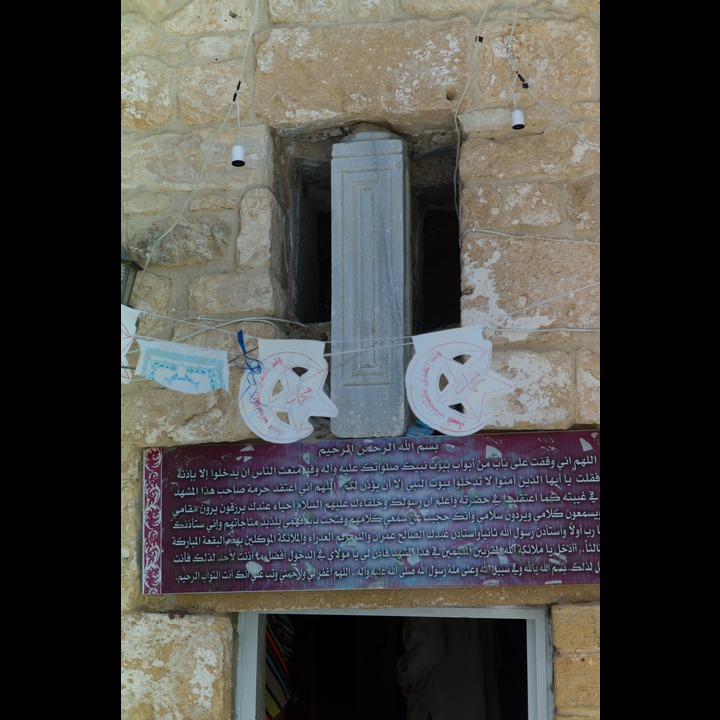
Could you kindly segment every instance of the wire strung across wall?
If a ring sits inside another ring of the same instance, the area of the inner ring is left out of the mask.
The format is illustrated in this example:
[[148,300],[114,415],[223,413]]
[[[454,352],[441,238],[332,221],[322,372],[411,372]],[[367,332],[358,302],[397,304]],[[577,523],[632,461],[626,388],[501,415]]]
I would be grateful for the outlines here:
[[[256,322],[269,324],[285,339],[298,338],[298,332],[288,334],[279,327],[283,324],[298,326],[303,329],[310,329],[312,325],[279,318],[263,316],[243,316],[228,320],[220,320],[217,325],[203,325],[191,333],[177,338],[173,342],[182,342],[205,332],[219,332],[237,336],[238,331],[226,329],[226,326],[242,323]],[[373,344],[347,350],[333,350],[322,354],[326,357],[330,357],[361,352],[371,349],[384,349],[413,345],[412,336],[397,336],[385,338],[373,338]],[[571,328],[567,327],[541,328],[496,327],[484,326],[484,331],[497,334],[512,333],[557,332],[576,332],[591,333],[598,332],[600,328]],[[528,310],[598,286],[600,281],[596,281],[582,287],[558,294],[511,313],[509,317],[524,313]],[[209,317],[197,316],[186,319],[173,318],[148,311],[140,310],[141,314],[172,321],[164,330],[166,331],[178,324],[187,324],[197,328],[199,321],[210,322],[215,319]],[[353,340],[341,341],[326,340],[326,344],[337,346],[344,342],[355,343],[365,341],[361,338]],[[257,345],[246,350],[243,345],[243,357],[248,358],[249,352],[257,349]],[[244,338],[259,340],[257,336],[244,332]],[[136,339],[151,340],[156,339],[148,336],[135,335]],[[236,362],[238,355],[227,362],[239,367]],[[136,349],[126,351],[127,356],[140,351]],[[132,370],[131,366],[122,366]]]
[[[520,73],[512,49],[512,45],[520,1],[516,0],[515,9],[510,35],[504,40],[509,64],[514,72],[510,90],[513,100],[513,108],[517,107],[515,92],[516,81],[520,80],[523,88],[565,126],[573,130],[590,147],[599,149],[599,145],[591,142],[574,128],[560,118],[530,90],[529,84]],[[278,334],[285,338],[298,337],[298,331],[289,334],[281,330],[279,324],[288,323],[307,329],[309,325],[279,318],[259,317],[243,317],[221,322],[217,325],[204,326],[184,336],[177,338],[174,342],[182,342],[207,331],[224,332],[235,335],[236,331],[224,330],[223,326],[245,322],[263,322],[272,325]],[[250,45],[257,21],[259,0],[255,0],[253,18],[246,41],[241,70],[241,78],[237,85],[225,117],[218,129],[215,138],[221,132],[228,120],[234,104],[238,126],[238,145],[241,131],[240,106],[238,97]],[[198,178],[174,223],[149,246],[145,261],[144,273],[160,243],[174,228],[182,218],[204,175],[208,157],[204,157]],[[357,353],[369,349],[382,347],[387,348],[412,345],[412,336],[401,336],[394,338],[373,338],[374,345],[348,350],[333,350],[323,354],[327,357],[344,354]],[[599,244],[593,241],[541,237],[536,235],[515,235],[490,229],[470,228],[460,235],[459,244],[468,233],[484,233],[516,239],[535,239],[584,244]],[[496,333],[525,333],[554,331],[573,332],[597,332],[600,328],[510,328],[485,326],[484,331]],[[458,99],[453,116],[458,137],[454,182],[457,183],[457,163],[460,147],[460,134],[458,124],[458,114],[461,103],[473,79],[476,67],[476,54],[473,52],[473,60],[467,82]],[[527,310],[596,286],[599,282],[589,284],[535,303],[509,315],[511,317]],[[181,320],[141,310],[142,314],[170,320],[172,324],[167,329],[178,323],[191,324],[197,328],[197,318]],[[475,30],[475,42],[482,42],[481,27],[487,15],[489,0]],[[327,340],[327,344],[338,346],[338,341]],[[140,339],[153,339],[146,336],[136,335]],[[237,357],[229,361],[237,366]],[[139,352],[138,350],[129,350],[127,354]],[[249,357],[243,346],[243,356]],[[253,335],[244,336],[257,340]],[[457,184],[455,194],[457,208]],[[388,343],[379,346],[379,342]]]

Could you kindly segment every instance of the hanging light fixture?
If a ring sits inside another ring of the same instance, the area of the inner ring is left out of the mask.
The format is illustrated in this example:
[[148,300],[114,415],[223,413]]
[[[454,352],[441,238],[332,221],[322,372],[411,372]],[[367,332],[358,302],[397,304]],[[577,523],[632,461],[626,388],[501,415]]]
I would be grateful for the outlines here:
[[130,307],[129,302],[137,272],[143,269],[140,265],[133,260],[121,244],[121,304]]

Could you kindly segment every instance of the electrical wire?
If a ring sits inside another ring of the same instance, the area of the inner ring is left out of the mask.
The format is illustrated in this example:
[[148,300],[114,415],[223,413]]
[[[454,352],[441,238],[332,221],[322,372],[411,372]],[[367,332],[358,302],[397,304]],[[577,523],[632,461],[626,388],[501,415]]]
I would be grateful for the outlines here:
[[[194,196],[204,176],[208,160],[208,156],[204,153],[203,162],[198,177],[189,195],[171,226],[150,244],[144,259],[144,266],[139,275],[143,275],[150,265],[151,261],[161,242],[177,225],[184,216],[186,210]],[[254,31],[258,16],[259,0],[255,0],[253,19],[249,30],[241,67],[241,78],[237,85],[232,101],[223,121],[217,129],[213,138],[214,143],[228,121],[234,104],[236,108],[238,127],[238,139],[240,135],[240,106],[237,97],[244,72],[247,55]]]

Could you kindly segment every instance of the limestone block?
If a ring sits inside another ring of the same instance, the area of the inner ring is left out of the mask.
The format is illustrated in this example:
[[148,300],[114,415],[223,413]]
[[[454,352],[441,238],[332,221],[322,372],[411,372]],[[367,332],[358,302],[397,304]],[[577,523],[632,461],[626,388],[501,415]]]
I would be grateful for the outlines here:
[[239,168],[231,165],[231,149],[238,139],[238,129],[200,130],[183,135],[163,134],[137,138],[124,138],[121,148],[121,186],[124,191],[195,192],[198,197],[207,192],[222,192],[227,196],[239,199],[248,188],[256,186],[270,186],[272,182],[272,143],[269,127],[259,125],[242,127],[239,140],[245,149],[246,164]]
[[176,3],[169,0],[121,0],[121,12],[137,12],[151,18],[158,18],[173,10]]
[[[465,234],[461,256],[461,283],[462,287],[461,310],[462,324],[498,327],[546,328],[551,327],[599,328],[600,289],[600,244],[593,242],[567,242],[562,238],[549,239],[529,238],[507,238],[480,232]],[[517,341],[527,339],[521,333],[512,337]]]
[[[138,319],[137,328],[137,334],[148,337],[159,336],[168,322],[161,317],[152,317],[154,315],[167,317],[170,312],[172,292],[172,279],[159,276],[149,271],[144,271],[137,275],[130,300],[132,307],[142,311]],[[137,346],[133,345],[128,354],[127,359],[130,365],[134,366],[138,357]]]
[[577,351],[577,377],[576,381],[577,387],[577,422],[583,424],[592,424],[599,425],[600,421],[600,354],[585,348]]
[[350,0],[349,5],[349,11],[354,18],[363,19],[371,19],[377,21],[387,21],[392,20],[395,16],[394,8],[392,4],[388,3],[387,0]]
[[280,207],[272,192],[265,188],[255,188],[247,192],[241,201],[241,208],[240,233],[237,240],[237,261],[239,266],[258,269],[270,270],[273,258],[279,256],[279,252],[273,253],[273,246],[282,242],[282,215]]
[[282,317],[283,313],[279,311],[286,303],[282,291],[266,270],[247,270],[239,273],[225,273],[202,276],[194,280],[189,286],[189,306],[198,314],[234,315],[238,316],[258,315]]
[[[520,19],[514,24],[505,20],[495,20],[485,23],[482,29],[483,43],[475,43],[474,74],[468,93],[482,99],[482,103],[491,107],[506,103],[512,108],[514,91],[517,106],[525,111],[529,107],[538,107],[532,95],[540,98],[546,103],[550,101],[578,101],[592,99],[598,91],[598,28],[592,20],[581,18],[571,20],[555,19]],[[533,95],[526,93],[517,77],[519,71]]]
[[161,24],[164,33],[182,36],[223,32],[231,32],[243,36],[247,34],[252,24],[255,3],[251,0],[240,2],[236,0],[214,0],[210,3],[205,0],[192,0],[170,18]]
[[[238,331],[243,330],[246,349],[250,355],[254,356],[257,348],[257,338],[268,338],[272,339],[282,336],[282,323],[275,323],[271,321],[262,321],[256,322],[240,319],[236,322],[229,322],[225,320],[210,320],[206,318],[180,323],[175,327],[172,340],[178,342],[186,341],[199,346],[215,350],[226,350],[229,355],[229,361],[238,356],[241,352],[237,335]],[[243,364],[239,360],[235,367]]]
[[540,228],[555,228],[562,222],[563,216],[560,211],[562,204],[562,193],[556,184],[543,182],[518,182],[505,185],[488,184],[468,187],[463,190],[461,196],[461,216],[464,228],[505,229],[517,232]]
[[[216,60],[220,58],[224,58],[243,57],[246,40],[239,44],[237,36],[206,36],[187,42],[187,49],[192,57],[203,58],[212,58]],[[246,64],[243,72],[243,76],[237,78],[235,83],[232,87],[234,92],[237,87],[237,80],[242,80],[241,90],[243,85],[249,81]],[[232,84],[232,80],[228,79],[228,84]]]
[[242,82],[235,102],[233,100],[238,81],[242,80],[242,58],[221,63],[210,63],[181,67],[178,72],[178,111],[183,124],[190,127],[224,120],[229,115],[233,118],[237,118],[237,108],[234,103],[239,103],[241,123],[249,117],[250,103],[248,83]]
[[[461,255],[461,312],[462,324],[509,328],[536,328],[565,327],[586,329],[599,327],[599,305],[600,247],[596,242],[567,242],[562,239],[508,238],[479,233],[468,233],[463,240]],[[529,334],[513,333],[511,337],[516,342],[527,340]]]
[[600,604],[562,604],[552,606],[552,641],[555,648],[562,653],[575,652],[596,652],[600,650]]
[[415,16],[434,17],[447,17],[459,14],[475,14],[478,10],[478,6],[476,0],[399,0],[399,7],[401,11],[406,12]]
[[599,15],[600,7],[600,0],[530,0],[528,6],[535,6],[539,8],[546,6],[552,9],[566,9],[571,12],[579,14]]
[[[580,177],[599,172],[599,152],[587,144],[570,128],[563,126],[548,127],[542,134],[518,133],[497,138],[469,138],[462,145],[459,164],[460,179],[467,184],[475,184],[487,179],[515,180],[539,175],[553,177]],[[597,141],[598,125],[587,123],[579,126],[583,133],[592,141]]]
[[173,111],[171,88],[174,82],[174,71],[163,63],[151,57],[141,56],[129,59],[121,68],[121,128],[149,130],[161,127],[171,119]]
[[171,202],[170,196],[166,193],[140,193],[122,200],[123,212],[129,215],[154,215],[159,214],[170,208]]
[[337,22],[342,16],[341,4],[332,0],[269,0],[268,7],[271,22],[275,24],[298,23],[308,23],[321,22],[326,23]]
[[149,20],[137,13],[129,13],[121,15],[121,55],[125,57],[129,55],[136,55],[145,52],[151,48],[157,43],[159,35],[155,25]]
[[121,145],[121,187],[123,191],[165,192],[192,191],[199,178],[203,162],[202,133],[190,133],[185,135],[169,134],[123,137]]
[[141,586],[142,540],[141,528],[142,520],[142,484],[140,480],[140,449],[121,442],[121,612],[129,612],[136,607],[139,599]]
[[554,674],[555,704],[558,709],[567,708],[600,708],[600,658],[599,654],[565,655],[557,657],[554,662]]
[[193,212],[199,211],[214,212],[229,210],[234,210],[237,206],[237,201],[234,197],[218,194],[208,194],[191,200],[187,207],[188,211]]
[[566,208],[568,216],[578,231],[597,230],[600,226],[599,176],[595,179],[590,178],[567,184],[565,190],[567,198]]
[[156,613],[132,613],[121,617],[121,720],[134,720],[138,717],[157,718],[182,718],[186,720],[225,720],[231,716],[232,702],[232,650],[233,628],[230,618],[207,615],[179,615]]
[[121,436],[123,441],[143,447],[162,446],[216,442],[232,442],[250,434],[241,418],[237,402],[237,392],[241,370],[230,366],[230,391],[220,390],[194,395],[179,392],[169,389],[138,376],[131,382],[131,392],[123,393],[121,400]]
[[568,353],[553,351],[543,353],[493,350],[490,369],[513,383],[515,389],[510,393],[488,399],[488,405],[496,414],[486,428],[519,430],[524,429],[567,429],[573,424],[572,403],[573,391],[572,356]]
[[197,266],[222,258],[230,244],[230,226],[217,217],[209,216],[200,217],[182,217],[169,226],[166,222],[157,222],[129,238],[127,248],[131,256],[141,258],[140,265],[146,265],[148,257],[153,266],[173,267],[190,265]]
[[275,29],[258,36],[254,105],[258,116],[273,126],[290,126],[325,121],[340,122],[359,118],[389,121],[398,131],[406,128],[416,131],[425,123],[451,124],[457,94],[466,83],[468,70],[466,62],[469,26],[465,19],[443,22],[409,21],[386,24],[357,24]]

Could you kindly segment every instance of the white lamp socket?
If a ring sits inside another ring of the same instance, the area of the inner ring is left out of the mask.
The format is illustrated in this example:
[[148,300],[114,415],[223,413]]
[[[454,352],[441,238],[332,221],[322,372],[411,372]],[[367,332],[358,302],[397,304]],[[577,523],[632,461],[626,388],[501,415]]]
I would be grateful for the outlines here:
[[245,162],[245,154],[243,146],[239,145],[235,145],[232,149],[231,156],[231,165],[238,167],[244,166]]
[[514,109],[511,115],[511,119],[512,129],[522,129],[525,127],[525,123],[524,114],[522,110],[518,109]]

